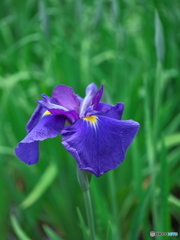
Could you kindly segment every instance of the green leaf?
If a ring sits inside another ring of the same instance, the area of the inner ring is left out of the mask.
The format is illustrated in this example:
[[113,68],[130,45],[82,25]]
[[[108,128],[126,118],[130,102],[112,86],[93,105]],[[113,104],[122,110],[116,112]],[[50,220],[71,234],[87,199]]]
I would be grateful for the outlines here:
[[56,234],[51,228],[45,225],[44,224],[43,228],[48,237],[52,240],[64,240]]
[[17,236],[19,240],[31,240],[26,234],[21,227],[18,222],[15,216],[13,214],[11,215],[10,216],[12,227]]
[[180,133],[178,133],[168,136],[165,137],[165,146],[167,147],[171,147],[177,145],[179,145],[180,143]]
[[29,194],[27,197],[20,205],[23,208],[27,208],[29,207],[37,201],[44,193],[50,186],[56,177],[58,173],[58,169],[56,164],[53,161],[47,168],[41,177],[39,181],[34,188]]
[[130,239],[135,240],[135,239],[139,239],[139,232],[141,227],[143,223],[144,218],[147,211],[147,209],[146,211],[152,193],[153,187],[151,184],[149,187],[142,197],[140,203],[139,203],[135,213],[132,225],[132,230],[130,231],[131,235],[130,234]]
[[5,155],[7,155],[14,156],[14,152],[12,148],[4,146],[0,146],[0,154]]
[[164,43],[164,37],[162,24],[160,19],[158,11],[156,9],[155,14],[155,43],[157,58],[161,63],[164,59],[165,50]]
[[180,200],[174,196],[172,195],[170,195],[168,199],[168,200],[171,204],[175,206],[179,209],[180,209]]
[[19,72],[17,73],[16,73],[7,77],[4,78],[0,77],[0,89],[4,89],[8,88],[6,89],[12,88],[20,81],[25,81],[29,79],[29,73],[27,72]]
[[167,154],[166,151],[163,137],[162,139],[161,150],[161,155],[160,157],[161,161],[160,166],[161,164],[160,179],[160,204],[161,202],[160,209],[160,223],[159,231],[163,231],[167,232],[170,231],[170,221],[169,204],[168,200],[169,190],[169,180],[168,175],[169,177],[168,164],[166,154]]
[[81,228],[84,239],[84,240],[88,240],[89,238],[88,229],[86,225],[80,210],[81,209],[77,208],[77,211],[80,223],[80,228]]
[[[166,148],[170,148],[180,144],[180,133],[174,133],[176,134],[169,135],[164,137],[164,143]],[[161,147],[161,142],[159,142],[157,147],[158,149],[159,151]]]

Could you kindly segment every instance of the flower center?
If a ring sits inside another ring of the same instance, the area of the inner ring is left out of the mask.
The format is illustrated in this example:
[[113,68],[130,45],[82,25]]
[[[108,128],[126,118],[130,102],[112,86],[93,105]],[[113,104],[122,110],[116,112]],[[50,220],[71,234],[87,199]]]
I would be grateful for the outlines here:
[[50,110],[49,112],[48,110],[44,112],[43,115],[43,116],[52,114],[50,112]]
[[96,127],[98,118],[97,116],[90,116],[82,118],[91,124],[95,127]]

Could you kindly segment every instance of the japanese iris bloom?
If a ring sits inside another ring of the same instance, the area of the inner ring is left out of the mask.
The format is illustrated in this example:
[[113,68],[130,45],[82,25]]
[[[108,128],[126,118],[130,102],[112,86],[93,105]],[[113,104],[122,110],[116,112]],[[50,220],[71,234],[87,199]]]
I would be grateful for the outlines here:
[[[37,163],[39,158],[39,142],[48,138],[53,138],[61,134],[62,136],[62,143],[66,150],[71,153],[77,162],[79,169],[88,171],[94,174],[98,177],[104,173],[113,169],[119,166],[125,158],[126,152],[133,140],[139,128],[139,124],[132,120],[121,120],[124,108],[124,103],[117,103],[115,106],[100,102],[103,92],[103,84],[98,91],[96,84],[93,83],[87,86],[85,98],[82,98],[75,94],[72,88],[64,85],[59,85],[53,90],[52,98],[42,94],[43,99],[38,100],[38,105],[26,126],[28,134],[18,145],[15,151],[16,154],[19,159],[30,165]],[[70,126],[65,126],[65,121],[69,122]]]

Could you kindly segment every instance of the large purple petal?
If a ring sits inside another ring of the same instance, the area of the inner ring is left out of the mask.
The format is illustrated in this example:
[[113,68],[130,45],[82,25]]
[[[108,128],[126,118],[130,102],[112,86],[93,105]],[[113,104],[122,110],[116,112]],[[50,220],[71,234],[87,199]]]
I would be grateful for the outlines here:
[[97,106],[95,110],[99,113],[96,114],[103,116],[118,119],[116,120],[120,120],[122,117],[124,109],[124,103],[119,103],[115,105],[115,106],[100,102]]
[[61,105],[69,110],[73,110],[77,112],[79,112],[79,107],[80,103],[79,99],[75,93],[74,93],[73,89],[65,85],[58,85],[54,90],[52,95],[58,102]]
[[37,141],[29,143],[21,143],[21,142],[19,143],[17,148],[15,148],[15,152],[18,158],[23,161],[27,164],[32,165],[32,164],[36,164],[38,162],[39,156],[39,142]]
[[43,113],[45,110],[41,105],[38,105],[35,110],[27,124],[26,127],[27,132],[30,132],[37,124],[41,118]]
[[139,124],[136,122],[131,120],[123,121],[118,121],[118,120],[101,116],[91,116],[79,120],[72,125],[66,128],[61,132],[63,137],[62,143],[66,149],[68,151],[72,154],[77,161],[80,170],[86,170],[94,174],[98,177],[104,173],[108,171],[116,168],[125,158],[126,151],[132,142],[139,128]]

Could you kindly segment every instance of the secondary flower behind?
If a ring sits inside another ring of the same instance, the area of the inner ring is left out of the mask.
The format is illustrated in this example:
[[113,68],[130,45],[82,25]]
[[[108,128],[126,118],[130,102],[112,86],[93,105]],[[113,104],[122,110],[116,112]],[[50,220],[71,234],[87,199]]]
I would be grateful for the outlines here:
[[[93,83],[87,87],[85,98],[82,98],[75,94],[72,88],[64,85],[58,85],[54,90],[51,98],[44,94],[42,95],[43,99],[38,100],[38,105],[26,126],[28,134],[18,145],[15,151],[16,154],[19,159],[30,165],[37,163],[39,158],[39,141],[49,138],[53,138],[60,134],[62,135],[62,143],[66,150],[71,153],[78,163],[79,169],[88,171],[94,174],[98,177],[104,173],[117,167],[118,167],[125,158],[126,151],[132,142],[139,128],[139,124],[132,120],[121,120],[124,108],[124,103],[119,103],[115,106],[100,102],[103,92],[103,86],[98,90],[95,84]],[[64,125],[67,120],[71,124],[68,126]]]

